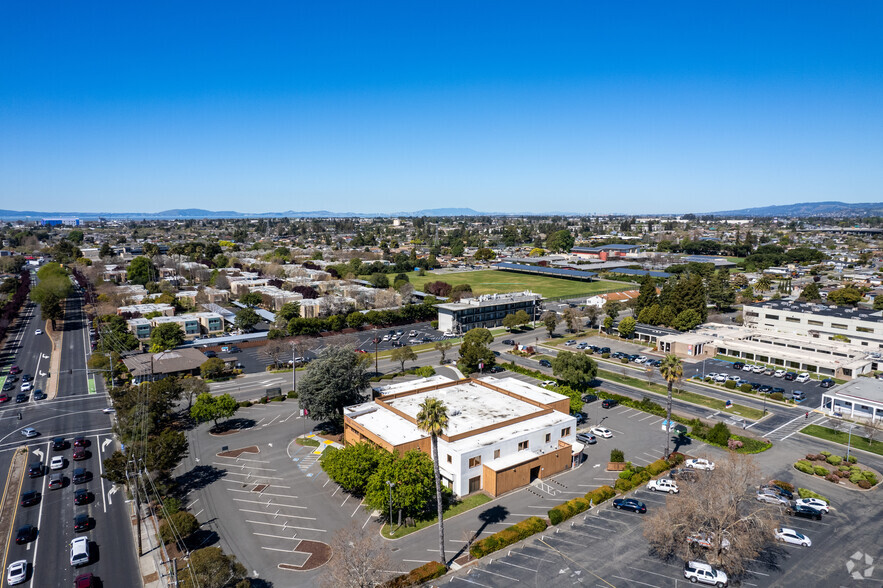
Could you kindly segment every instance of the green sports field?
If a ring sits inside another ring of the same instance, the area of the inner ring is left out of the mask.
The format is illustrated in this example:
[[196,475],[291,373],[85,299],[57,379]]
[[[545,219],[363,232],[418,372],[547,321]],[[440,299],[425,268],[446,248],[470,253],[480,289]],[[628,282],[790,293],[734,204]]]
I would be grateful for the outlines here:
[[[500,293],[529,290],[547,297],[590,295],[600,292],[627,289],[632,286],[622,282],[600,280],[593,282],[587,282],[497,270],[480,270],[454,273],[427,273],[424,277],[415,272],[408,273],[410,281],[416,289],[422,290],[425,283],[433,281],[443,281],[455,285],[467,283],[471,285],[474,294]],[[390,279],[395,277],[390,274]]]

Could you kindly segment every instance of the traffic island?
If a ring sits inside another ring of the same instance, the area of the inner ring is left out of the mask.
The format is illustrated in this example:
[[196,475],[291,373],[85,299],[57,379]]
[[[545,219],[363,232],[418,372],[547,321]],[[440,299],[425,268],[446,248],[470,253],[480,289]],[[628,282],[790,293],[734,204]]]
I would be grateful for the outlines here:
[[6,569],[6,559],[9,546],[12,540],[12,532],[21,488],[27,467],[27,462],[29,453],[27,447],[23,447],[16,450],[12,458],[0,506],[0,548],[4,554],[3,569]]
[[53,328],[51,321],[46,321],[45,331],[52,343],[52,348],[50,356],[50,363],[48,373],[48,379],[45,391],[48,400],[54,399],[57,395],[58,391],[61,356],[61,352],[63,341],[63,335],[64,331],[62,326],[61,330],[57,331]]

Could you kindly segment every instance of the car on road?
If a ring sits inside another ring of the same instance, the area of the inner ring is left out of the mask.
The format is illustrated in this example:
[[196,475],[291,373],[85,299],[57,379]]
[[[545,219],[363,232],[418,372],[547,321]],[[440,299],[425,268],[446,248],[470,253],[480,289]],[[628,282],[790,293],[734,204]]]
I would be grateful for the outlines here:
[[88,443],[85,437],[81,436],[78,436],[74,438],[73,445],[75,447],[85,447],[89,444]]
[[87,573],[76,576],[75,581],[74,588],[97,588],[98,586],[96,577],[91,573]]
[[91,523],[89,515],[86,513],[80,513],[75,516],[73,521],[74,523],[73,527],[75,532],[79,532],[88,531],[91,527]]
[[808,507],[813,508],[827,514],[829,513],[829,505],[821,499],[813,498],[802,498],[795,501],[795,504]]
[[28,394],[26,393],[20,393],[16,395],[15,402],[18,403],[22,403],[27,402],[28,398]]
[[810,547],[812,543],[809,537],[798,532],[790,528],[777,528],[775,531],[775,539],[781,542],[798,545],[806,547]]
[[647,511],[646,505],[642,502],[633,498],[625,498],[623,499],[614,499],[613,504],[614,508],[619,509],[631,510],[631,511],[639,513],[646,513]]
[[87,450],[83,447],[75,447],[73,451],[73,461],[79,461],[84,460],[88,458]]
[[803,372],[798,375],[795,380],[796,382],[803,383],[808,382],[810,379],[810,374],[806,372]]
[[38,336],[43,334],[43,331],[40,329],[35,329],[35,333],[34,331],[35,336]]
[[32,390],[33,386],[31,382],[23,382],[20,387],[20,391],[23,392],[28,392]]
[[695,458],[684,461],[684,466],[688,468],[702,470],[713,471],[715,468],[715,464],[711,461],[704,458]]
[[0,404],[4,403],[9,402],[11,398],[6,394],[4,393],[2,394],[0,394]]
[[33,540],[36,536],[37,532],[37,528],[29,524],[25,524],[17,529],[15,542],[20,545],[27,543]]
[[106,408],[102,409],[102,412],[106,414],[111,414],[115,413],[115,409],[112,407],[104,407]]
[[2,389],[3,392],[9,392],[15,389],[15,385],[14,382],[7,381],[3,386]]
[[65,458],[62,456],[54,456],[50,462],[50,470],[59,470],[65,468]]
[[92,500],[93,497],[90,491],[86,489],[78,489],[74,491],[74,496],[73,500],[75,505],[85,505],[89,504]]
[[[708,549],[716,548],[715,535],[713,532],[695,532],[687,536],[687,542],[690,544],[699,546]],[[725,537],[723,537],[720,544],[721,549],[725,550],[730,548],[730,541]]]
[[53,451],[61,451],[67,448],[67,443],[63,437],[56,437],[52,439],[52,443],[51,447]]
[[21,369],[16,365],[12,365],[9,370],[9,374],[13,375],[17,375],[21,373]]
[[774,492],[768,491],[761,491],[756,494],[756,500],[760,502],[786,507],[790,506],[790,501],[786,498]]
[[543,367],[551,367],[551,364],[549,360],[545,359],[541,359],[540,361],[539,359],[539,365]]
[[584,394],[581,399],[585,403],[590,403],[598,400],[598,397],[594,394]]
[[27,507],[35,505],[39,503],[40,499],[40,495],[37,491],[29,490],[22,493],[20,497],[20,506]]
[[577,433],[576,438],[577,441],[584,444],[595,444],[597,441],[596,437],[593,435],[585,433]]
[[685,563],[684,572],[684,577],[694,583],[700,583],[712,585],[722,588],[728,586],[728,577],[724,571],[714,568],[706,562],[689,561]]
[[602,402],[602,408],[607,409],[612,408],[618,405],[618,401],[614,399],[604,399]]
[[590,432],[594,435],[605,438],[612,438],[613,434],[610,430],[604,427],[597,426],[591,428]]
[[89,544],[87,537],[77,537],[70,543],[70,564],[75,567],[77,567],[88,564],[90,559]]
[[23,429],[22,428],[21,434],[24,436],[29,438],[38,436],[40,432],[36,431],[37,430],[32,427],[27,427]]
[[820,382],[820,386],[824,388],[830,388],[834,386],[836,382],[832,379],[828,378],[825,378]]
[[822,512],[811,507],[793,503],[786,510],[786,514],[790,516],[794,516],[808,518],[820,521],[822,518]]
[[50,490],[58,489],[62,488],[64,484],[64,477],[62,473],[50,474],[48,486]]
[[74,484],[79,484],[88,482],[91,478],[91,474],[84,468],[76,468],[73,472],[72,479]]
[[46,399],[47,395],[40,389],[36,389],[33,394],[33,398],[35,401],[40,400]]
[[20,584],[25,582],[27,579],[28,561],[24,560],[19,560],[9,564],[7,570],[6,581],[9,586]]
[[28,476],[32,478],[39,477],[43,475],[44,471],[44,464],[40,461],[36,461],[30,463],[28,467]]
[[676,482],[670,479],[664,478],[660,478],[651,480],[647,483],[647,489],[654,492],[667,492],[670,494],[674,494],[680,492]]
[[33,382],[33,377],[28,374],[23,374],[22,377],[22,382]]
[[506,339],[501,341],[503,345],[513,346],[516,344],[514,340],[510,339]]

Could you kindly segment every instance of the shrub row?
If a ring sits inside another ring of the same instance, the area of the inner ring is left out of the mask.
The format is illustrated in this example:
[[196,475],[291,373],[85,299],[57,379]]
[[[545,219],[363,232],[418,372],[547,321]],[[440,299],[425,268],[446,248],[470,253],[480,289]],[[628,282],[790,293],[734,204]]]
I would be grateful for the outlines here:
[[410,571],[409,573],[398,576],[389,581],[385,585],[386,588],[401,588],[419,585],[430,580],[441,577],[447,572],[447,568],[441,563],[435,561],[431,561]]
[[798,488],[797,492],[800,498],[815,498],[823,501],[830,505],[829,499],[808,489],[802,488]]
[[476,558],[481,558],[488,554],[518,542],[534,534],[544,531],[547,527],[545,520],[535,516],[526,519],[488,537],[473,543],[470,549],[470,555]]
[[552,525],[556,525],[588,509],[593,505],[597,505],[615,496],[615,490],[609,486],[605,485],[587,493],[584,497],[578,497],[557,506],[547,511]]
[[794,465],[795,469],[804,473],[809,474],[813,474],[814,472],[813,466],[810,461],[804,460],[798,460]]
[[421,366],[419,367],[411,368],[402,372],[398,372],[372,377],[369,381],[376,382],[392,379],[404,375],[416,375],[422,377],[432,377],[436,372],[432,366]]

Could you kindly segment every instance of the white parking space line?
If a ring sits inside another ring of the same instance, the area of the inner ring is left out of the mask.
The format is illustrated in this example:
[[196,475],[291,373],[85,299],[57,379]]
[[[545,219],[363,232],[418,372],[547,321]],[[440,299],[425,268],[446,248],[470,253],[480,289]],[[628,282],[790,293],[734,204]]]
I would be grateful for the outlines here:
[[530,572],[536,573],[538,571],[535,569],[524,566],[519,565],[509,562],[505,558],[497,560],[497,563],[499,563],[526,570]]
[[767,437],[771,436],[772,434],[781,429],[801,419],[802,419],[806,418],[803,416],[799,416],[787,422],[766,434]]
[[226,459],[230,459],[238,462],[243,461],[261,463],[272,463],[268,460],[262,460],[242,458],[240,457],[235,458],[227,456],[217,455],[216,458]]
[[[272,496],[288,498],[292,498],[296,499],[298,496],[286,494],[279,494],[271,493],[264,491],[257,493],[252,490],[246,490],[230,488],[225,489],[231,492],[237,492],[251,494],[257,494],[260,496]],[[286,486],[281,486],[274,484],[271,487],[289,488]],[[240,483],[240,481],[236,480],[235,483]]]
[[638,584],[645,586],[649,586],[653,588],[661,588],[660,586],[638,581],[633,579],[614,575],[613,577],[619,579],[621,579],[627,582]]
[[632,418],[645,414],[643,411],[635,411],[635,413],[633,414],[628,415],[627,418],[631,419]]
[[486,568],[480,568],[479,571],[485,573],[486,573],[504,578],[511,581],[518,582],[521,580],[507,576],[503,574],[491,571]]
[[252,532],[253,535],[273,538],[280,539],[301,541],[301,539],[297,538],[296,533],[294,536],[290,537],[275,535],[256,532]]
[[278,471],[274,468],[269,468],[257,466],[253,466],[246,464],[226,463],[216,462],[212,462],[212,465],[215,465],[227,468],[228,467],[238,467],[241,469],[247,469],[267,471]]
[[266,423],[261,426],[265,427],[273,424],[281,415],[275,415],[272,420],[267,423]]
[[317,520],[316,517],[311,517],[288,514],[284,514],[277,511],[276,513],[264,511],[260,511],[247,509],[237,509],[241,512],[266,515],[275,517],[281,517],[297,519],[308,520]]
[[247,523],[277,527],[283,528],[283,530],[288,528],[293,529],[326,533],[327,530],[315,528],[301,527],[288,524],[283,524],[250,520],[246,520]]
[[641,419],[638,420],[641,422],[642,422],[648,419],[655,418],[655,415],[650,414],[645,417]]
[[[256,480],[264,480],[269,479],[278,480],[282,480],[285,478],[270,476],[248,472],[235,472],[227,471],[227,475],[234,475],[247,476],[247,478],[252,478],[252,477]],[[237,480],[236,483],[245,483],[241,480]],[[277,485],[276,485],[273,486],[282,487]],[[221,465],[220,463],[215,465]]]
[[290,505],[273,502],[268,502],[252,500],[234,498],[233,501],[265,505],[266,506],[273,506],[290,508],[303,509],[309,509],[305,506],[295,505]]
[[293,548],[291,549],[284,549],[269,547],[261,546],[261,549],[280,552],[291,553],[293,552]]

